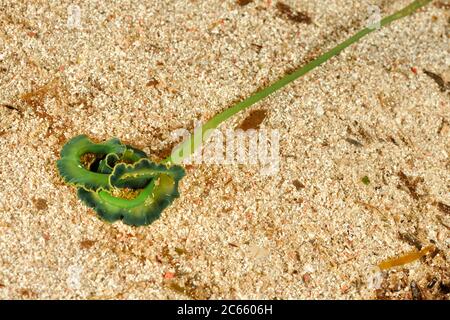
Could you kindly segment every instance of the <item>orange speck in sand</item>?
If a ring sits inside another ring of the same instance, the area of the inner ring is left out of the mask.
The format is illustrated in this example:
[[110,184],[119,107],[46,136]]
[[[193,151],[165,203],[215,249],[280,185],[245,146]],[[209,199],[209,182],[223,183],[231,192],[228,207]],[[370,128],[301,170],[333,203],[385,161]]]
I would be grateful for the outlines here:
[[173,279],[175,277],[175,273],[171,272],[166,272],[164,275],[164,279]]

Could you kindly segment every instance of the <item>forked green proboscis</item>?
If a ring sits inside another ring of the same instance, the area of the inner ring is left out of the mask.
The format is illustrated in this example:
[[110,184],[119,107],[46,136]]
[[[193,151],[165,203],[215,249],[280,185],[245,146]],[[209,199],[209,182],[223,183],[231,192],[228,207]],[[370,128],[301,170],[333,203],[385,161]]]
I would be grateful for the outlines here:
[[102,143],[94,143],[85,135],[79,135],[68,141],[64,146],[60,154],[61,159],[57,160],[57,166],[60,174],[64,180],[69,184],[82,187],[88,190],[95,191],[101,189],[106,190],[110,190],[108,175],[91,171],[89,169],[95,161],[89,163],[89,166],[85,166],[82,160],[82,157],[88,154],[95,155],[95,157],[100,157],[105,156],[108,154],[116,154],[120,156],[125,152],[126,148],[118,139],[114,138]]
[[[73,138],[66,143],[61,152],[61,158],[56,162],[60,174],[67,183],[78,187],[78,196],[86,205],[94,209],[100,217],[107,221],[113,222],[122,219],[124,223],[137,226],[149,224],[159,217],[162,211],[179,196],[178,185],[185,173],[183,167],[157,164],[148,159],[146,153],[131,146],[122,144],[118,139],[112,139],[102,143],[93,143],[85,134]],[[90,156],[87,162],[82,160],[86,155]],[[114,196],[116,194],[127,197]]]

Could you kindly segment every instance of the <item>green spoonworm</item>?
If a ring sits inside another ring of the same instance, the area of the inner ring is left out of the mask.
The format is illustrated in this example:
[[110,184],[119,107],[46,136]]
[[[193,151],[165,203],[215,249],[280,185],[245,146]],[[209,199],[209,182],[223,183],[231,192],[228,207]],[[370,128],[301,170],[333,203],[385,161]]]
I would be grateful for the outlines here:
[[200,130],[196,130],[182,143],[174,149],[173,155],[165,159],[159,164],[152,162],[143,151],[121,143],[119,139],[114,138],[101,143],[94,143],[85,135],[80,135],[73,138],[66,143],[61,152],[61,158],[56,162],[59,172],[64,181],[78,188],[78,196],[86,205],[94,209],[100,217],[109,222],[120,220],[127,224],[136,226],[147,225],[160,217],[162,211],[174,201],[179,195],[178,186],[185,173],[184,169],[177,164],[192,155],[208,138],[210,132],[231,117],[253,105],[324,63],[368,34],[397,20],[410,15],[433,0],[416,0],[409,5],[393,14],[382,19],[376,25],[368,26],[330,50],[304,66],[288,74],[242,101],[218,114],[205,123]]
[[[61,152],[61,159],[56,162],[60,173],[67,183],[78,187],[78,196],[86,205],[94,209],[100,217],[107,221],[112,222],[122,219],[124,223],[137,226],[149,224],[159,217],[161,213],[175,198],[179,197],[178,183],[186,173],[181,166],[157,164],[149,160],[143,151],[121,143],[119,139],[112,139],[102,143],[93,143],[85,134],[73,138],[65,144]],[[119,193],[122,197],[113,196]]]
[[[105,220],[111,222],[122,219],[124,223],[137,226],[149,224],[158,218],[163,210],[172,203],[175,198],[179,197],[178,187],[178,183],[185,174],[184,169],[176,165],[169,167],[160,164],[156,164],[148,159],[144,158],[133,164],[120,163],[115,166],[110,178],[111,184],[116,188],[134,188],[136,184],[141,185],[142,178],[146,185],[133,199],[125,199],[116,197],[105,191],[96,192],[88,191],[83,188],[78,188],[78,195],[80,199],[93,209]],[[115,181],[120,187],[111,182]]]

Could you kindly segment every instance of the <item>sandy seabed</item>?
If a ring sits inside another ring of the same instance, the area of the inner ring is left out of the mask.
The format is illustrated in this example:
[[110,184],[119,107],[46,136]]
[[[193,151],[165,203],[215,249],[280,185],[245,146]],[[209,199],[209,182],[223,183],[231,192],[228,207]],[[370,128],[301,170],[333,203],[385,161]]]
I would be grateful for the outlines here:
[[[144,150],[155,160],[161,160],[174,143],[171,132],[179,128],[191,129],[195,120],[203,121],[320,54],[365,26],[368,5],[378,5],[385,16],[407,5],[412,0],[336,1],[285,0],[282,7],[275,1],[115,1],[0,1],[0,265],[0,298],[123,299],[297,299],[450,298],[450,283],[450,197],[449,2],[436,0],[417,13],[371,34],[319,68],[224,124],[221,128],[237,128],[256,110],[262,110],[261,128],[280,132],[280,171],[274,176],[262,176],[258,165],[188,165],[180,187],[181,195],[151,226],[135,228],[120,223],[106,224],[76,198],[76,189],[63,183],[54,165],[66,140],[83,133],[98,141],[115,137]],[[417,261],[384,271],[376,270],[381,261],[432,245],[436,250]],[[70,16],[73,3],[80,5],[80,24]]]

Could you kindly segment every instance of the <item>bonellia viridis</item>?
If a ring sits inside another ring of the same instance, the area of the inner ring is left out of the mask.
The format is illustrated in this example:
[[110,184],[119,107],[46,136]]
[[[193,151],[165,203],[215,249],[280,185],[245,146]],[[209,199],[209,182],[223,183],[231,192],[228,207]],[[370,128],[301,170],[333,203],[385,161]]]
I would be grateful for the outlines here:
[[[196,130],[165,159],[159,164],[151,161],[144,152],[133,147],[122,143],[116,138],[100,143],[94,143],[85,135],[80,135],[73,138],[66,143],[61,152],[61,157],[57,162],[58,170],[64,181],[78,188],[78,196],[86,205],[94,209],[100,217],[107,221],[112,222],[122,220],[125,224],[137,226],[148,225],[160,217],[162,211],[173,202],[175,198],[179,197],[178,184],[185,174],[184,168],[177,164],[192,155],[200,145],[208,139],[208,134],[222,123],[239,112],[245,110],[258,102],[314,69],[338,54],[343,50],[378,28],[385,26],[396,20],[410,15],[433,0],[416,0],[406,7],[383,19],[376,26],[369,26],[363,29],[319,57],[238,103],[218,114],[202,125],[201,130]],[[177,162],[173,158],[173,154],[177,154]]]

